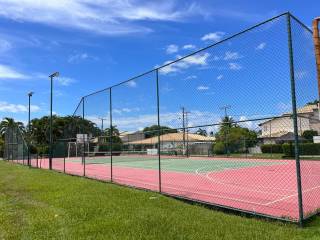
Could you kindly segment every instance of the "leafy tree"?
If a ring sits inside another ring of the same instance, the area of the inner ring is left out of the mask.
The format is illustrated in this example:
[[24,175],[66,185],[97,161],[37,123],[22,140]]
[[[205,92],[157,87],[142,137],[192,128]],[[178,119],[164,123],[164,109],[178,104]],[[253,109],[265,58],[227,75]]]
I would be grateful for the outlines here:
[[[159,131],[158,125],[153,125],[149,127],[145,127],[143,130],[143,132],[145,136],[145,138],[150,138],[158,135],[158,129]],[[166,126],[160,126],[160,135],[171,133],[177,133],[177,130]]]
[[215,135],[216,139],[216,146],[218,142],[219,143],[218,147],[220,152],[222,143],[224,146],[225,153],[229,152],[233,153],[246,151],[247,148],[256,145],[257,141],[257,133],[247,128],[242,127],[236,124],[233,119],[229,117],[226,117],[222,119],[221,124],[219,130]]
[[[94,136],[100,135],[101,131],[96,125],[96,124],[88,120],[84,119],[80,117],[75,117],[71,116],[61,117],[54,115],[52,120],[53,124],[52,130],[53,134],[53,141],[64,138],[68,138],[72,139],[76,138],[76,135],[82,133]],[[31,132],[33,141],[39,144],[49,144],[50,126],[50,116],[45,116],[40,119],[36,118],[31,121]]]
[[204,136],[207,136],[207,131],[204,129],[199,128],[196,132],[196,134]]
[[312,105],[320,103],[319,102],[319,100],[315,100],[311,102],[309,102],[305,105]]
[[115,127],[117,126],[111,126],[111,128],[107,128],[104,130],[104,134],[102,139],[99,142],[99,151],[110,151],[110,141],[112,141],[112,150],[115,151],[121,151],[122,149],[122,145],[123,145],[122,141],[120,137],[120,131]]
[[314,130],[307,130],[302,133],[302,137],[308,141],[311,142],[313,141],[313,137],[316,136],[318,136],[318,132]]

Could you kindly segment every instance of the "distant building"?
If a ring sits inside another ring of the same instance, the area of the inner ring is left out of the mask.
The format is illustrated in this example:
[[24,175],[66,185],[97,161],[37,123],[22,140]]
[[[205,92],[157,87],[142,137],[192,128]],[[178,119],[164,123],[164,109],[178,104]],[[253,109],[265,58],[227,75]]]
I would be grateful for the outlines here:
[[127,132],[121,133],[120,134],[119,138],[120,137],[123,143],[129,143],[127,142],[137,141],[145,139],[145,135],[143,131],[138,131],[136,132],[131,133]]
[[[160,136],[161,151],[175,152],[178,154],[182,153],[186,153],[187,150],[189,154],[200,155],[207,155],[212,149],[212,145],[215,140],[215,137],[202,136],[202,135],[190,133],[185,133],[179,132],[177,133],[171,133],[165,134]],[[148,138],[135,141],[125,142],[127,149],[132,150],[140,149],[138,150],[156,149],[158,146],[158,136]]]
[[[281,116],[271,119],[260,124],[261,129],[261,133],[258,137],[261,139],[264,144],[270,144],[281,143],[295,140],[294,139],[294,133],[293,122],[292,118],[291,113],[286,113]],[[297,110],[298,115],[297,119],[298,125],[298,135],[302,136],[303,132],[307,130],[314,130],[320,133],[319,104],[311,104],[303,107]]]

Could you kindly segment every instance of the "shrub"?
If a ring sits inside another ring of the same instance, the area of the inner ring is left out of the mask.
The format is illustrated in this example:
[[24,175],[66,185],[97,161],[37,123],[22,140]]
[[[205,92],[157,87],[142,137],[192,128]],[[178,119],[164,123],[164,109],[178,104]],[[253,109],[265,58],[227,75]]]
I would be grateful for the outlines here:
[[213,149],[214,153],[220,155],[225,153],[225,147],[223,142],[218,142],[214,145]]
[[[109,152],[111,150],[110,145],[111,144],[102,144],[104,145],[99,145],[99,151],[102,152]],[[122,149],[122,144],[120,143],[113,143],[112,146],[112,150],[115,151],[121,151]]]
[[[303,143],[299,144],[299,151],[300,155],[320,155],[320,143]],[[294,156],[295,152],[295,148],[293,143],[291,144],[283,144],[282,149],[283,147],[283,152],[285,155],[286,156]]]
[[32,145],[29,146],[30,152],[30,154],[37,154],[38,150],[36,146]]
[[261,149],[262,153],[283,153],[282,144],[265,144],[261,146]]

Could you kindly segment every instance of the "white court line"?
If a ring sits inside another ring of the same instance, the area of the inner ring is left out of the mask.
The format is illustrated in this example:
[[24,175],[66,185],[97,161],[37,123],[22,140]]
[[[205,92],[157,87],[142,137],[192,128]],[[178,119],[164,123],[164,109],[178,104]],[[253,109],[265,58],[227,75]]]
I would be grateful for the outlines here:
[[[293,197],[298,196],[298,193],[294,194],[278,199],[270,202],[269,202],[265,204],[266,206],[282,201]],[[306,190],[301,192],[303,193],[302,194],[306,193],[313,190],[320,188],[320,185]]]
[[[254,192],[266,193],[270,194],[283,196],[283,194],[270,193],[269,191],[265,191],[253,190],[252,189],[248,187],[256,187],[263,188],[271,190],[279,190],[287,192],[295,192],[292,190],[279,188],[265,187],[266,186],[251,185],[240,186],[238,185],[225,182],[226,181],[217,180],[209,176],[210,175],[208,174],[220,172],[218,171],[210,171],[206,172],[206,176],[198,172],[200,171],[198,170],[203,169],[207,167],[201,167],[203,168],[198,168],[195,172],[196,174],[206,178],[210,181],[216,183],[224,185],[227,185],[235,187],[249,191]],[[225,169],[229,169],[227,170],[232,171],[238,170],[240,169],[228,168],[223,168]],[[244,186],[248,186],[246,187]]]

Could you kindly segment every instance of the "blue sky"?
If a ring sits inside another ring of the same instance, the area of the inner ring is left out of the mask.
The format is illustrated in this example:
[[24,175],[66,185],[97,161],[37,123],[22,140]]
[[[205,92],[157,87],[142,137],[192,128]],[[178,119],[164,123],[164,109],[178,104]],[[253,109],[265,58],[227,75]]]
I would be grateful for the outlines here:
[[[220,40],[266,19],[286,11],[290,11],[310,27],[313,18],[319,15],[320,3],[316,1],[185,1],[172,0],[168,1],[96,0],[50,1],[43,2],[30,0],[0,0],[0,119],[9,116],[25,122],[27,118],[27,91],[34,91],[35,95],[32,99],[32,117],[39,117],[49,113],[49,81],[47,76],[57,70],[62,74],[54,83],[54,112],[60,115],[71,115],[82,96],[125,80]],[[253,32],[203,52],[162,70],[159,75],[162,124],[181,128],[180,109],[184,105],[190,112],[189,126],[209,124],[218,120],[223,114],[221,107],[225,105],[231,105],[230,114],[239,119],[275,115],[290,110],[290,103],[285,24],[285,19],[280,19]],[[113,108],[114,122],[124,130],[133,131],[156,122],[155,73],[148,75],[113,89]],[[316,97],[312,56],[312,44],[310,36],[297,26],[295,47],[300,57],[296,62],[298,89],[298,103],[302,105]],[[108,117],[109,97],[107,91],[85,101],[86,117],[98,123],[97,117]]]

